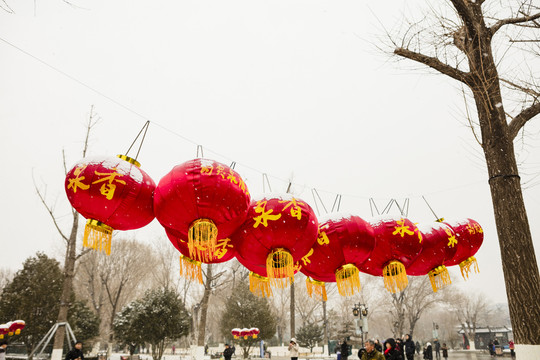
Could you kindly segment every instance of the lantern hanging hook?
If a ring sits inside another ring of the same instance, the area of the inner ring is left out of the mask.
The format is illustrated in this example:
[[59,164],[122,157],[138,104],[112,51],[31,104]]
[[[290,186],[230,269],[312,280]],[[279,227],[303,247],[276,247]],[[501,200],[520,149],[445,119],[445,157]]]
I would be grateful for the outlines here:
[[373,209],[374,207],[377,213],[377,215],[378,215],[382,214],[380,213],[373,198],[370,198],[369,201],[370,208],[372,216],[374,216],[374,215]]
[[230,166],[231,169],[235,169],[236,163],[237,162],[233,161]]
[[[315,188],[312,189],[312,193],[316,206],[317,206],[317,202],[315,196],[316,195],[324,210],[327,215],[328,212],[320,196]],[[318,207],[317,207],[317,211],[319,212]]]
[[[129,152],[134,145],[141,134],[142,133],[143,135],[136,155],[134,159],[137,160],[138,157],[143,144],[145,139],[146,134],[150,124],[150,121],[146,121],[146,122],[141,129],[132,143],[129,147],[125,154],[127,156]],[[143,132],[144,130],[144,134]]]
[[434,211],[424,196],[422,195],[423,200],[424,200],[428,207],[431,211],[435,217],[436,218],[436,222],[440,222],[444,221],[444,218],[439,218]]
[[[331,212],[335,212],[334,211],[335,208],[338,213],[339,211],[341,202],[341,198],[342,198],[341,194],[337,194],[333,204]],[[336,207],[337,204],[337,209]]]
[[264,173],[262,174],[263,186],[263,193],[266,193],[265,180],[266,178],[266,183],[268,186],[270,192],[272,192],[272,191],[268,176],[266,173]]
[[392,205],[395,201],[395,199],[391,199],[384,209],[383,208],[382,214],[388,214],[388,213],[390,210]]
[[290,193],[291,188],[292,184],[292,183],[290,180],[287,187],[286,193]]
[[[202,145],[197,145],[197,158],[204,158],[203,147]],[[200,156],[199,154],[200,152]]]
[[[396,199],[393,200],[397,207],[400,212],[401,216],[403,216],[407,217],[408,213],[408,208],[409,198],[405,198],[403,206],[400,206]],[[406,208],[406,212],[405,210]]]

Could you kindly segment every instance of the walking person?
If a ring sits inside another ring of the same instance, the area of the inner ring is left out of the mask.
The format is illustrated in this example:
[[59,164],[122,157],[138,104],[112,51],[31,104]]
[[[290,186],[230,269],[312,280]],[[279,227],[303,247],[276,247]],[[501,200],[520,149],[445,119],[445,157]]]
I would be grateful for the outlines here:
[[413,360],[416,347],[414,342],[411,337],[410,334],[406,334],[405,337],[404,347],[406,359],[409,360]]
[[515,345],[512,339],[509,342],[509,347],[511,355],[511,358],[514,359],[515,359]]
[[288,350],[290,353],[291,360],[298,360],[299,350],[299,346],[296,342],[296,340],[295,338],[291,338],[288,348]]
[[84,356],[82,350],[82,343],[81,341],[77,341],[74,345],[74,349],[73,347],[66,355],[65,360],[84,360]]
[[385,360],[385,356],[375,348],[375,341],[370,339],[366,341],[364,345],[365,349],[365,351],[360,358],[360,360]]
[[416,352],[419,356],[421,348],[421,343],[420,345],[419,341],[416,341],[415,345],[416,349]]
[[423,359],[426,360],[433,360],[433,355],[432,346],[430,342],[427,342],[426,346],[423,352]]
[[0,360],[4,360],[6,359],[7,345],[8,345],[7,341],[2,341],[0,344]]
[[441,347],[440,343],[437,338],[434,340],[434,344],[435,350],[436,360],[440,360],[441,358],[441,356],[440,351]]
[[386,360],[401,360],[402,358],[401,353],[397,345],[395,340],[392,338],[390,338],[386,340],[385,345],[384,356]]
[[223,354],[224,360],[231,360],[231,358],[233,354],[233,349],[228,345],[230,344],[225,344],[225,351],[224,349]]
[[446,344],[447,343],[443,343],[441,350],[442,348],[442,355],[444,359],[445,360],[447,360],[448,356],[448,348]]
[[345,339],[341,345],[341,360],[347,360],[347,359],[349,355],[349,347]]

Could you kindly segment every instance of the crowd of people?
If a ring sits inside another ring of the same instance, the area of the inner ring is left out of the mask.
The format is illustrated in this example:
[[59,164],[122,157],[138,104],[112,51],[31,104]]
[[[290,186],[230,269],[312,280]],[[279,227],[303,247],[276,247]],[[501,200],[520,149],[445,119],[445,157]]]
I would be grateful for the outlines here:
[[[408,334],[401,339],[388,338],[383,344],[378,340],[367,340],[363,348],[359,350],[358,354],[359,360],[414,360],[415,353],[419,355],[422,351],[423,360],[441,360],[441,355],[444,360],[448,359],[448,348],[445,342],[441,345],[437,338],[432,344],[428,341],[422,348],[418,341],[415,343],[410,335]],[[341,360],[346,360],[349,355],[348,345],[345,340],[339,348]]]

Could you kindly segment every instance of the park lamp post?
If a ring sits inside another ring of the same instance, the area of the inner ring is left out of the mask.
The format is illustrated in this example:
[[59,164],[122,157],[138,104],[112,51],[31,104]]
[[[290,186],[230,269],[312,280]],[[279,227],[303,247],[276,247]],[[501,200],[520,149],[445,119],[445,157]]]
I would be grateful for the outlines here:
[[362,347],[364,344],[364,334],[368,332],[368,320],[367,322],[368,309],[365,304],[355,304],[353,308],[353,314],[355,318],[356,332],[356,336],[360,335],[361,339]]

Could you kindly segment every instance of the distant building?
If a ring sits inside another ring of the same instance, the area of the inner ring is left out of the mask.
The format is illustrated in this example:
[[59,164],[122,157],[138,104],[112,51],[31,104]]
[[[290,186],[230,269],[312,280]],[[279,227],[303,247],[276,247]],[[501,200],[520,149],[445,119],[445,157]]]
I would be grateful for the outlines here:
[[[508,346],[508,341],[513,338],[512,328],[506,326],[500,327],[491,327],[477,327],[475,334],[475,349],[486,349],[490,341],[497,339],[500,345],[505,347]],[[468,349],[470,341],[467,337],[463,328],[457,332],[463,336],[463,349]]]

